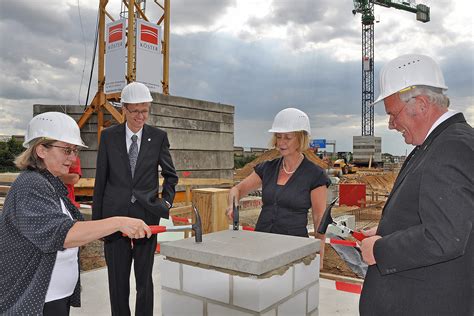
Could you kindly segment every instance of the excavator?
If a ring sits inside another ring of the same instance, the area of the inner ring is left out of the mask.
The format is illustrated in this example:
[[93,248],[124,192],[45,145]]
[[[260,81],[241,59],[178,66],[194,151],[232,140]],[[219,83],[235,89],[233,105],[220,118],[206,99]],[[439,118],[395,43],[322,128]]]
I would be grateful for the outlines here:
[[333,169],[339,170],[343,173],[341,174],[347,174],[356,173],[358,170],[359,169],[355,166],[351,164],[346,163],[345,159],[339,159],[335,160],[332,167],[333,167]]

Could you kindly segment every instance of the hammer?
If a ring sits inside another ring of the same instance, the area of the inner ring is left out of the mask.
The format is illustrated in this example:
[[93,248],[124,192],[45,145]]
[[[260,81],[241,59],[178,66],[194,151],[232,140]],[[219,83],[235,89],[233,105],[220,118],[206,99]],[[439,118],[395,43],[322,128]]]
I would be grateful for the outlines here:
[[320,223],[318,227],[317,232],[320,234],[326,234],[327,229],[330,224],[334,225],[338,228],[344,233],[350,234],[355,238],[360,241],[367,237],[366,236],[360,232],[356,232],[345,226],[337,223],[335,222],[334,221],[331,215],[331,210],[334,205],[338,199],[338,197],[336,197],[326,208],[323,215]]
[[[191,225],[176,226],[168,227],[167,226],[151,225],[149,226],[151,230],[152,234],[156,234],[166,232],[177,232],[189,230],[193,230],[195,234],[195,242],[197,243],[201,243],[202,241],[202,225],[200,216],[198,211],[196,207],[193,206],[193,209],[196,219],[195,223]],[[124,234],[123,234],[123,236],[128,236]]]
[[235,196],[233,199],[233,230],[239,230],[239,208],[236,204],[235,200]]

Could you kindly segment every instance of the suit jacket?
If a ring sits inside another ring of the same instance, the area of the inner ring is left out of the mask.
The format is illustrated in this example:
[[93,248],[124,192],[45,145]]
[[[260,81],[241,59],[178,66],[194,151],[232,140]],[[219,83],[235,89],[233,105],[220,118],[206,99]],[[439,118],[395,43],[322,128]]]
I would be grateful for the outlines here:
[[[158,166],[161,166],[161,174],[164,178],[162,192],[162,198],[172,204],[175,194],[175,189],[178,179],[169,150],[169,143],[166,132],[157,128],[144,124],[140,147],[133,180],[131,173],[125,137],[125,123],[105,129],[102,133],[97,159],[92,215],[92,219],[101,219],[116,216],[131,216],[140,218],[150,225],[159,223],[160,217],[169,218],[169,210],[165,203],[158,198],[159,187],[158,180]],[[138,215],[129,213],[132,193],[135,197],[139,205],[145,211]]]
[[407,159],[398,176],[384,208],[377,232],[382,238],[376,241],[374,248],[374,254],[377,264],[369,267],[365,280],[360,301],[360,315],[474,315],[474,291],[474,241],[473,234],[474,212],[474,131],[466,122],[463,115],[459,113],[451,117],[435,128],[422,145],[416,147]]

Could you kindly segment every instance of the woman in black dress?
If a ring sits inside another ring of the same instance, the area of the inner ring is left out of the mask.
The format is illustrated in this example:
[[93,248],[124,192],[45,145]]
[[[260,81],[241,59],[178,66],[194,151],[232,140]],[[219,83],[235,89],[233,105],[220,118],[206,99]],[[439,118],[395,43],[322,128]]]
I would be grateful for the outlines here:
[[[279,112],[275,117],[272,127],[269,132],[274,133],[270,144],[279,151],[282,157],[270,161],[266,161],[256,166],[251,174],[241,182],[230,190],[228,206],[226,213],[228,217],[232,218],[232,208],[233,200],[237,201],[252,191],[262,188],[262,209],[256,225],[256,231],[304,237],[308,237],[308,210],[311,209],[314,227],[317,228],[324,211],[326,204],[327,188],[330,182],[323,169],[306,158],[302,152],[307,149],[309,145],[310,125],[308,117],[304,112],[294,108],[288,108]],[[317,235],[315,237],[321,239],[324,246],[324,235]],[[321,246],[321,264],[322,260],[324,247]]]

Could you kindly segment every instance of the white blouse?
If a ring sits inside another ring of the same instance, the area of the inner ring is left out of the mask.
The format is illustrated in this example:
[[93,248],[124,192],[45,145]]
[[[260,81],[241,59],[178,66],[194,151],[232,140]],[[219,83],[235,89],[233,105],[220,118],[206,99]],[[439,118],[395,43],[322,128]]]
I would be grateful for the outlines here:
[[[69,248],[62,251],[57,251],[57,255],[46,296],[45,302],[49,302],[70,296],[73,293],[79,277],[78,256],[78,246],[73,248]],[[63,201],[60,198],[62,212],[72,218]]]

